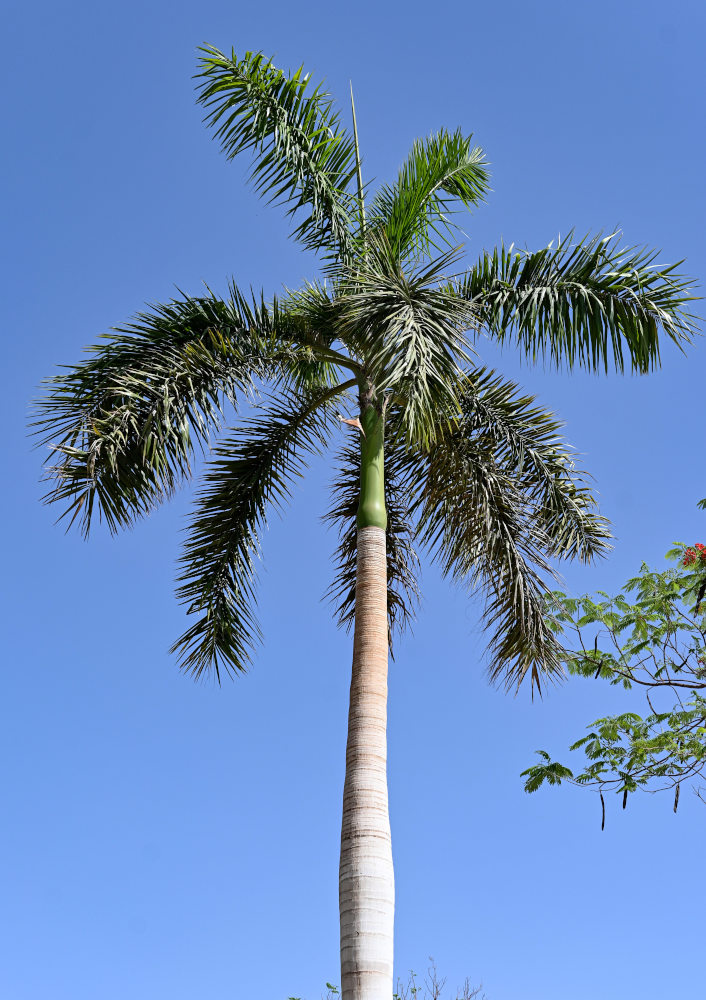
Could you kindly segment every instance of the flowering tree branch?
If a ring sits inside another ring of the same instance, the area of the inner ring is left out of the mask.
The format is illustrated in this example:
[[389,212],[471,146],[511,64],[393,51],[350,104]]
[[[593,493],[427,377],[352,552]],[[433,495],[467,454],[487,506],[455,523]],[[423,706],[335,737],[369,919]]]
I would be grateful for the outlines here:
[[[649,711],[645,716],[632,712],[598,718],[588,728],[588,733],[570,746],[571,751],[583,750],[587,761],[579,773],[553,760],[545,750],[537,751],[540,761],[523,772],[526,792],[534,792],[545,782],[556,786],[564,781],[599,790],[603,826],[605,822],[604,791],[611,790],[621,796],[624,809],[630,794],[639,790],[654,792],[672,789],[676,812],[682,783],[701,778],[706,767],[706,673],[706,544],[678,544],[666,556],[677,565],[659,573],[643,564],[639,574],[625,583],[624,592],[612,597],[605,593],[575,599],[555,591],[547,605],[554,632],[569,638],[563,661],[569,673],[618,685],[643,688]],[[664,704],[666,691],[671,692],[671,704]],[[632,594],[637,600],[628,600],[624,594]]]

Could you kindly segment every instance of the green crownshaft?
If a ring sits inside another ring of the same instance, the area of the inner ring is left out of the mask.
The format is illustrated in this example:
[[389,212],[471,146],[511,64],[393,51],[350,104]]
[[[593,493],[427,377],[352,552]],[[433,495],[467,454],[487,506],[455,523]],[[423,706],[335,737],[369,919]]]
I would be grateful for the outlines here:
[[373,403],[367,402],[362,405],[360,418],[365,433],[361,435],[361,463],[360,496],[357,517],[357,528],[374,526],[387,530],[387,515],[385,503],[384,454],[384,416]]

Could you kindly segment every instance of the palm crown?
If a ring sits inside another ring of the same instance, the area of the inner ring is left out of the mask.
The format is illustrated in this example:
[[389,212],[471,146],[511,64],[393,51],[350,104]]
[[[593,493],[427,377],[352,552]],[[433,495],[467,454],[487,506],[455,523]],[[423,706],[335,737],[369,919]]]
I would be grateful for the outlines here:
[[[545,615],[546,576],[553,556],[588,560],[606,550],[609,534],[584,474],[576,469],[557,420],[512,383],[479,365],[473,344],[481,331],[535,358],[575,367],[649,370],[659,359],[658,330],[680,345],[692,334],[689,283],[671,267],[656,267],[654,252],[622,247],[616,235],[575,241],[572,235],[536,253],[503,246],[461,270],[454,212],[475,207],[489,190],[485,154],[460,132],[442,131],[414,144],[395,181],[372,191],[363,184],[355,123],[349,135],[327,94],[300,70],[288,77],[260,54],[237,55],[202,49],[199,95],[208,123],[229,159],[250,150],[254,187],[293,216],[294,237],[322,258],[322,279],[270,300],[247,297],[232,283],[228,295],[184,296],[140,314],[131,323],[104,336],[88,360],[50,379],[38,409],[37,430],[59,455],[49,500],[64,504],[64,515],[87,534],[98,511],[113,532],[149,512],[190,475],[195,451],[211,451],[181,562],[178,593],[195,622],[173,646],[185,668],[194,673],[244,670],[259,632],[254,612],[255,565],[268,509],[282,506],[309,457],[339,440],[337,412],[358,405],[364,435],[339,449],[328,517],[341,533],[332,593],[342,625],[353,621],[357,524],[375,523],[387,530],[389,629],[404,627],[413,613],[417,589],[417,543],[455,580],[481,587],[487,596],[494,675],[513,683],[559,670],[560,657]],[[228,409],[256,396],[259,406],[212,446],[212,435],[222,430]],[[378,510],[361,514],[361,470],[384,491]]]

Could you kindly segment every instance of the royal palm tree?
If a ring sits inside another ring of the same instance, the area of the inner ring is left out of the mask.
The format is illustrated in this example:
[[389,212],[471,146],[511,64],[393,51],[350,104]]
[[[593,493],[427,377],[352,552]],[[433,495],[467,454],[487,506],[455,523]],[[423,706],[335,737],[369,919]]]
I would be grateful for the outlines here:
[[[609,533],[584,474],[577,470],[556,419],[502,376],[481,366],[474,347],[481,332],[523,353],[571,368],[648,370],[659,361],[658,332],[683,345],[692,333],[688,283],[670,267],[656,267],[653,252],[621,248],[618,237],[566,238],[535,253],[502,246],[462,269],[453,211],[477,207],[489,189],[485,154],[461,132],[441,131],[415,143],[396,180],[373,191],[363,181],[352,97],[352,132],[347,132],[329,97],[300,70],[288,76],[260,54],[226,55],[210,47],[201,51],[198,98],[227,158],[250,152],[255,188],[294,215],[293,237],[320,256],[320,278],[278,298],[244,296],[234,283],[224,298],[210,292],[154,306],[102,338],[87,360],[48,380],[36,423],[57,456],[49,498],[87,535],[98,514],[114,532],[148,513],[191,475],[194,453],[203,448],[209,456],[182,559],[178,593],[194,622],[172,648],[193,676],[244,671],[260,632],[254,614],[255,567],[268,508],[282,506],[309,457],[338,442],[330,518],[341,532],[332,593],[340,623],[354,630],[340,866],[341,970],[343,1000],[390,1000],[392,993],[393,878],[386,777],[387,666],[390,638],[412,617],[417,593],[417,543],[449,576],[485,593],[492,677],[514,686],[529,676],[533,685],[559,672],[561,656],[545,614],[546,581],[554,557],[589,560],[606,550]],[[227,421],[233,428],[215,445],[211,438]]]

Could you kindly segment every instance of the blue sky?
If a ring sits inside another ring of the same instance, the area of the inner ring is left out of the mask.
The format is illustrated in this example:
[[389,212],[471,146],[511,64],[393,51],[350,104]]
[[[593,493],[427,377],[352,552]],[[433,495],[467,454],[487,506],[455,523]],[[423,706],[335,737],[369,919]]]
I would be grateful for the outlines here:
[[[182,677],[166,651],[185,626],[172,581],[190,491],[117,540],[99,530],[88,544],[52,525],[52,513],[40,505],[39,462],[25,435],[29,403],[41,379],[147,302],[235,279],[272,293],[314,274],[316,265],[287,240],[287,223],[246,186],[247,163],[227,164],[201,125],[191,78],[198,44],[264,50],[286,68],[303,63],[345,103],[349,78],[354,82],[366,178],[392,178],[414,138],[443,126],[473,131],[492,164],[493,194],[467,223],[469,259],[501,239],[538,248],[574,226],[579,233],[621,226],[629,243],[654,245],[704,284],[704,255],[703,4],[698,0],[480,5],[451,0],[440,9],[397,3],[247,5],[126,0],[118,5],[8,3],[5,14],[3,191],[7,256],[2,268],[6,374],[2,403],[7,479],[0,499],[4,539],[2,901],[0,995],[11,1000],[314,998],[338,975],[337,862],[350,647],[323,601],[335,541],[318,520],[326,508],[327,461],[312,466],[285,520],[273,519],[266,543],[258,606],[266,640],[249,675],[221,689]],[[430,954],[451,983],[483,981],[489,1000],[647,1000],[696,995],[703,915],[699,885],[706,807],[687,794],[676,817],[663,797],[634,797],[625,813],[610,800],[605,833],[595,795],[566,788],[525,796],[519,774],[540,746],[562,754],[592,718],[630,700],[589,682],[573,681],[532,703],[527,689],[514,698],[486,684],[478,604],[425,568],[424,600],[415,634],[401,641],[390,679],[390,798],[397,885],[396,958],[398,972],[423,969]],[[533,369],[485,344],[481,353],[561,415],[615,527],[615,550],[600,567],[565,569],[572,591],[617,588],[645,560],[657,565],[673,539],[704,539],[703,413],[703,342],[683,356],[667,348],[661,372],[649,377],[571,375]]]

